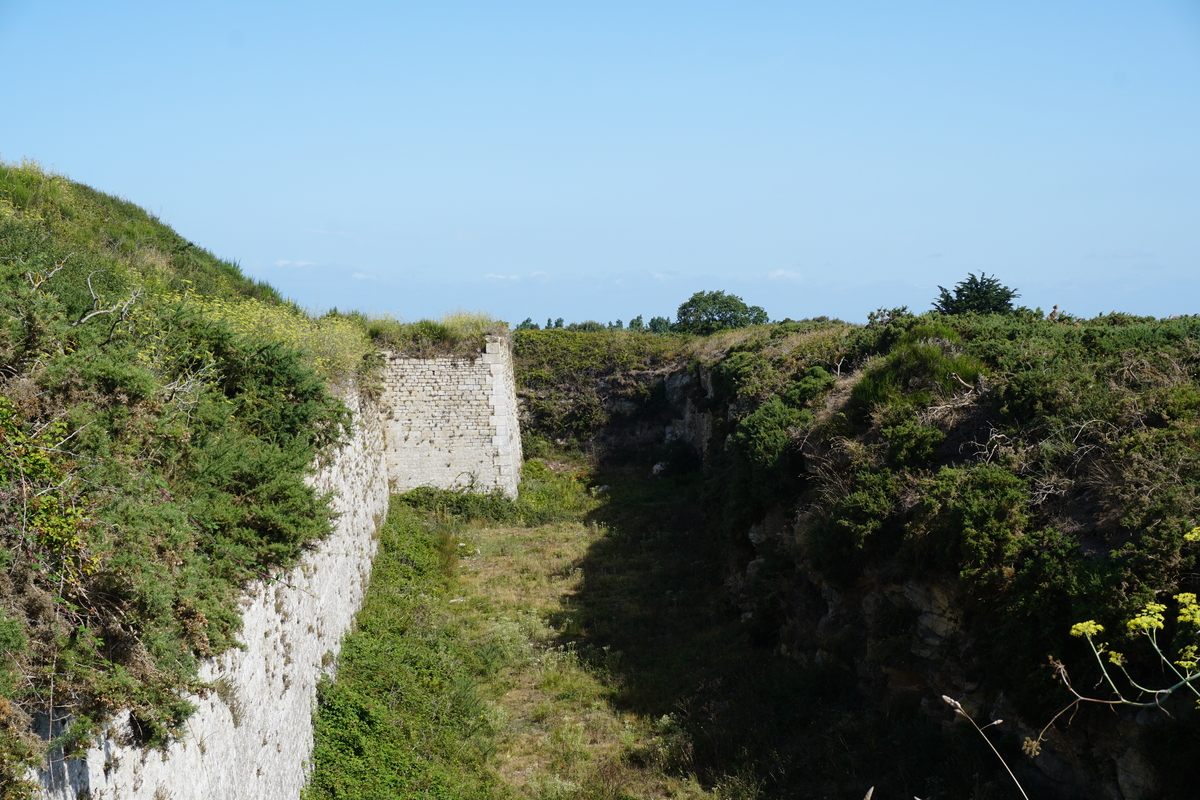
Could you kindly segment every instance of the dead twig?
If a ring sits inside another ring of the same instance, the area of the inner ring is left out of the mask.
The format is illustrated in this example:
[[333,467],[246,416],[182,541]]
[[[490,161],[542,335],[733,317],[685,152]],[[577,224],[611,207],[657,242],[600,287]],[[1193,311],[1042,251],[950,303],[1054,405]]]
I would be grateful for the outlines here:
[[130,297],[107,308],[102,308],[100,299],[93,288],[91,278],[97,271],[89,273],[86,280],[88,288],[93,300],[92,308],[86,312],[76,321],[68,327],[77,327],[97,316],[116,313],[120,314],[119,320],[123,320],[127,318],[129,308],[139,298],[143,291],[142,287],[137,288]]
[[74,253],[70,253],[54,266],[52,270],[43,276],[39,273],[26,273],[26,277],[30,282],[35,291],[52,278],[64,267],[67,261]]

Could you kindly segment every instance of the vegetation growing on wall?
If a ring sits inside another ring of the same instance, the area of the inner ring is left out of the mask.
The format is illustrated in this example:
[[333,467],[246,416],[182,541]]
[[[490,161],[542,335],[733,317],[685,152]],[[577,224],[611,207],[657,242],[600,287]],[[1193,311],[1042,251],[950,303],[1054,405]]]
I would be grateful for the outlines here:
[[474,358],[485,347],[487,337],[507,334],[507,324],[483,312],[460,311],[445,315],[441,320],[425,319],[410,323],[401,322],[390,317],[367,317],[357,314],[348,315],[365,328],[371,340],[377,347],[414,357],[426,358],[444,355]]
[[252,579],[269,579],[330,528],[326,504],[303,481],[315,453],[344,436],[350,418],[321,378],[352,375],[365,367],[366,339],[333,322],[311,322],[272,291],[183,239],[140,209],[27,164],[0,167],[0,568],[0,796],[22,797],[24,771],[46,747],[31,731],[32,714],[49,712],[57,745],[80,746],[103,719],[129,708],[133,737],[154,745],[168,740],[191,711],[180,690],[203,690],[195,681],[197,659],[231,646],[239,624],[237,599],[241,585]]

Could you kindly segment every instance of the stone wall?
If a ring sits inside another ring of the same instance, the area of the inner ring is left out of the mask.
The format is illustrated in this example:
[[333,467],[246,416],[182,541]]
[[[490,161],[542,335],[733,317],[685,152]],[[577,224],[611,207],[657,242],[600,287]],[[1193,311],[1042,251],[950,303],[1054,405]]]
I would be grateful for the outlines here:
[[489,336],[485,350],[472,357],[414,358],[393,353],[386,354],[387,366],[382,404],[385,409],[385,431],[389,482],[395,493],[423,486],[446,488],[472,486],[481,491],[498,489],[515,498],[522,461],[512,357],[507,339]]
[[46,800],[225,800],[295,800],[306,782],[313,740],[311,715],[319,679],[330,667],[365,593],[375,552],[377,529],[386,513],[389,493],[427,485],[443,488],[471,485],[484,491],[498,488],[515,498],[522,460],[511,352],[507,340],[494,336],[475,358],[416,359],[387,355],[386,392],[378,402],[365,402],[356,390],[347,390],[342,398],[355,413],[353,439],[328,456],[310,482],[322,492],[330,492],[338,516],[335,531],[277,583],[252,585],[242,600],[242,649],[228,651],[202,665],[199,678],[217,688],[205,698],[191,697],[198,710],[188,719],[184,736],[164,751],[127,746],[127,716],[119,716],[85,757],[56,761],[38,774]]
[[377,529],[387,511],[388,495],[381,416],[374,404],[361,402],[356,392],[348,392],[343,399],[355,412],[354,438],[329,457],[311,481],[319,490],[333,492],[333,506],[339,514],[334,532],[277,583],[253,585],[242,600],[243,628],[240,637],[247,649],[231,650],[204,665],[199,676],[218,688],[206,698],[190,698],[199,708],[186,723],[186,736],[163,751],[121,745],[124,719],[118,718],[86,757],[60,761],[38,775],[49,800],[156,800],[161,797],[176,800],[295,800],[305,784],[313,742],[311,717],[318,680],[329,668],[365,592],[376,547]]

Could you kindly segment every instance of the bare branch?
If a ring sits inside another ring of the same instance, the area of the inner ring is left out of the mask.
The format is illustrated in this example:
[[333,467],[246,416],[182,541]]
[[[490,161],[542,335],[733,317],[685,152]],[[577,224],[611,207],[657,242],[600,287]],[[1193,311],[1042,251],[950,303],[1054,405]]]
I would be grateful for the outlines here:
[[41,286],[55,276],[65,265],[67,261],[74,253],[70,253],[54,266],[52,270],[44,276],[36,273],[26,273],[26,277],[30,282],[34,290],[38,290]]
[[73,328],[81,325],[96,316],[119,313],[121,321],[127,317],[129,308],[142,294],[143,288],[139,287],[130,297],[107,308],[101,308],[101,302],[92,285],[91,278],[98,271],[94,271],[87,276],[87,285],[93,300],[92,308],[69,326]]

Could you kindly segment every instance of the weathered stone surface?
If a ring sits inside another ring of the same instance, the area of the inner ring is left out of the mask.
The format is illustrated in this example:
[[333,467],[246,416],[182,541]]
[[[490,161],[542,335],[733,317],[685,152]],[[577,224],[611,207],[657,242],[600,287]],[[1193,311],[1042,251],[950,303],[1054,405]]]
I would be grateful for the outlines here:
[[198,707],[181,739],[163,752],[125,746],[127,719],[119,716],[85,757],[57,761],[38,775],[46,800],[219,799],[294,800],[305,783],[313,743],[311,717],[318,679],[328,671],[366,591],[375,550],[377,529],[387,510],[389,492],[429,485],[444,489],[464,485],[516,495],[522,460],[511,353],[505,340],[494,336],[476,359],[414,359],[389,356],[385,392],[378,402],[365,402],[356,390],[346,390],[343,399],[355,414],[353,439],[328,457],[311,480],[319,490],[331,493],[338,517],[334,533],[277,583],[253,585],[242,600],[244,650],[231,650],[202,666],[200,678],[219,688],[206,698],[190,698]]
[[1160,790],[1160,783],[1151,764],[1136,748],[1130,747],[1116,761],[1118,783],[1123,800],[1146,800],[1159,794]]
[[313,742],[311,716],[319,676],[332,667],[331,654],[335,655],[365,592],[375,551],[378,526],[387,510],[388,494],[381,421],[376,406],[362,404],[353,392],[343,399],[356,411],[354,438],[332,455],[311,481],[319,490],[331,492],[338,517],[335,531],[277,583],[254,585],[243,599],[243,628],[240,637],[247,649],[229,651],[203,665],[201,678],[219,687],[206,698],[190,698],[199,708],[186,724],[186,735],[163,752],[122,745],[125,718],[118,718],[85,757],[57,762],[39,775],[47,800],[150,800],[163,797],[175,800],[295,800],[305,782]]
[[439,488],[472,487],[482,491],[499,489],[511,497],[516,497],[522,460],[512,356],[506,338],[490,336],[485,349],[473,359],[444,357],[421,359],[390,353],[386,355],[385,389],[380,403],[387,409],[385,419],[388,477],[393,492],[402,492],[425,485]]

